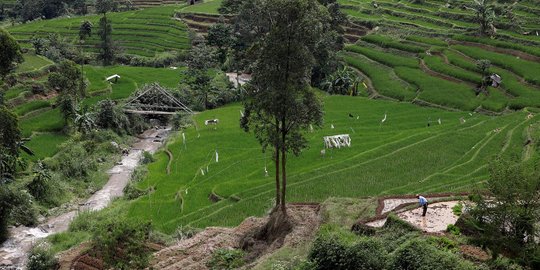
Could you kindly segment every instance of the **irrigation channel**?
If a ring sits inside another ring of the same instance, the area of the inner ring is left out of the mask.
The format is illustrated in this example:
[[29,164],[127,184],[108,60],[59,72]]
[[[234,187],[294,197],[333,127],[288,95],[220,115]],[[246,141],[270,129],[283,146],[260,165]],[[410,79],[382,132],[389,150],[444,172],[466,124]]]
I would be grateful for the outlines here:
[[28,227],[22,226],[10,228],[10,237],[0,248],[0,270],[8,270],[23,269],[27,258],[27,255],[33,244],[37,241],[53,234],[66,231],[74,217],[81,211],[97,211],[107,207],[110,202],[115,198],[123,195],[123,189],[128,183],[134,170],[138,165],[144,151],[152,153],[156,152],[165,141],[170,132],[170,128],[152,128],[142,133],[139,138],[131,147],[128,154],[124,156],[118,164],[108,171],[109,179],[103,188],[95,193],[84,203],[79,205],[70,211],[55,217],[50,217],[35,227]]

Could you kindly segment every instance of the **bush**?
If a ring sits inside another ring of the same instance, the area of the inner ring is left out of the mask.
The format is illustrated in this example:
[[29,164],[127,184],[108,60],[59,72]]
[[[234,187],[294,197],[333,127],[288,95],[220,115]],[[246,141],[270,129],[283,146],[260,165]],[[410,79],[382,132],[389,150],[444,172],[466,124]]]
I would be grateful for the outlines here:
[[197,234],[199,231],[200,233],[200,229],[192,227],[188,225],[184,226],[181,226],[176,229],[174,237],[178,239],[178,240],[182,240],[191,238]]
[[54,256],[53,252],[49,248],[43,244],[41,244],[32,248],[28,256],[28,261],[26,267],[27,270],[52,270],[57,269],[58,264],[58,260]]
[[454,270],[475,269],[473,265],[458,257],[457,255],[439,250],[422,239],[414,239],[407,242],[402,245],[391,255],[389,268],[397,270],[422,269],[443,270],[449,270],[456,269]]
[[336,226],[331,226],[327,225],[322,227],[314,243],[309,255],[309,260],[312,264],[312,269],[385,269],[386,259],[387,254],[382,242],[378,239],[374,238],[359,238],[350,232],[344,230]]
[[155,160],[154,156],[149,152],[147,151],[143,151],[142,156],[141,163],[144,164],[148,164],[154,162]]
[[134,221],[120,220],[110,220],[99,225],[93,236],[93,242],[95,249],[102,258],[107,266],[117,269],[142,269],[148,266],[150,251],[145,245],[149,237],[151,226],[149,223],[143,223]]
[[220,248],[213,252],[212,256],[210,260],[207,264],[210,270],[229,270],[236,269],[240,267],[245,263],[243,259],[244,253],[243,251],[235,249],[228,249]]
[[461,233],[459,227],[455,226],[457,225],[452,224],[448,224],[446,231],[454,235],[460,235]]

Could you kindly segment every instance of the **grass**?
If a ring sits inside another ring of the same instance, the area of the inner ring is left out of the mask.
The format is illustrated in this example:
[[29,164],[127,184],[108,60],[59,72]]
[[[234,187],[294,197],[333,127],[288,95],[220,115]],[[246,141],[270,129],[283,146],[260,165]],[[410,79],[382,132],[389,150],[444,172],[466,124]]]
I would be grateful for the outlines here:
[[401,101],[411,101],[417,94],[406,83],[402,81],[393,73],[392,69],[369,60],[363,56],[355,54],[345,54],[343,57],[346,63],[352,67],[356,68],[369,77],[374,87],[380,94],[397,99]]
[[186,13],[197,13],[212,14],[214,14],[212,15],[219,14],[218,8],[221,6],[222,0],[206,0],[201,3],[194,5],[187,6],[181,9],[181,12]]
[[[496,67],[491,67],[491,71],[500,75],[503,79],[501,87],[515,97],[508,100],[509,107],[513,109],[521,109],[525,107],[540,107],[540,90],[530,85],[523,84],[515,74],[502,68]],[[451,64],[472,71],[477,71],[477,67],[475,63],[456,52],[451,50],[445,50],[444,53]]]
[[28,113],[36,110],[45,108],[50,107],[51,103],[47,100],[35,100],[28,102],[18,106],[13,109],[13,112],[17,114],[19,116],[23,116]]
[[497,47],[517,50],[537,56],[540,56],[540,49],[536,46],[528,46],[513,42],[501,41],[501,40],[486,38],[475,37],[464,35],[457,35],[452,38],[458,40],[485,44]]
[[418,62],[415,58],[407,57],[400,56],[374,49],[365,47],[361,47],[356,45],[350,45],[345,48],[348,52],[349,51],[357,53],[362,54],[371,59],[391,67],[395,67],[402,66],[411,67],[415,68],[418,67]]
[[[173,7],[169,6],[156,7],[133,11],[110,13],[106,16],[112,21],[113,35],[113,40],[117,42],[120,46],[124,48],[127,54],[151,57],[155,56],[158,52],[173,51],[183,52],[190,47],[189,43],[187,27],[183,22],[173,19],[174,7],[178,8],[185,6],[179,5]],[[44,37],[51,33],[57,33],[69,41],[75,41],[77,38],[79,26],[84,20],[88,20],[92,22],[95,27],[94,31],[97,32],[100,16],[92,15],[87,16],[70,18],[59,18],[50,20],[46,20],[9,27],[6,29],[25,47],[30,47],[29,40],[34,36],[40,36]],[[86,49],[90,52],[95,52],[95,45],[99,43],[97,34],[93,34],[86,42]]]
[[62,133],[35,133],[31,138],[31,140],[25,144],[34,152],[35,156],[28,156],[25,154],[23,155],[33,161],[50,157],[54,156],[59,150],[59,146],[70,138],[68,136]]
[[406,81],[417,86],[421,92],[419,96],[420,99],[437,104],[463,110],[474,110],[479,104],[475,97],[473,90],[471,87],[465,84],[456,83],[428,75],[420,70],[406,67],[397,67],[395,70],[396,74],[401,78]]
[[54,64],[52,61],[42,56],[31,54],[23,54],[24,62],[18,65],[15,71],[17,73],[35,71],[39,70],[44,67]]
[[[107,98],[115,100],[128,98],[137,88],[149,83],[157,82],[166,87],[175,88],[182,78],[182,69],[175,70],[167,68],[132,67],[126,66],[98,67],[86,66],[85,72],[90,84],[89,92],[98,91],[99,88],[105,87],[105,90],[110,89],[103,94],[89,97],[83,100],[82,103],[91,106],[95,104],[99,101]],[[22,119],[20,123],[24,136],[28,137],[34,132],[60,132],[64,127],[64,121],[58,109],[53,109],[34,116]],[[44,106],[46,101],[37,101],[24,104],[18,107],[21,112],[25,112],[33,110],[37,107]],[[109,85],[104,78],[113,74],[118,74],[122,77],[117,84]]]
[[540,86],[540,72],[538,72],[540,69],[540,63],[525,60],[517,58],[513,56],[487,51],[480,48],[475,47],[471,47],[459,45],[456,45],[451,47],[473,58],[478,59],[485,59],[489,60],[494,64],[503,68],[510,70],[515,73],[522,77],[529,82]]
[[480,74],[474,73],[470,71],[461,68],[446,64],[441,57],[435,56],[424,56],[424,60],[426,64],[431,70],[453,77],[461,80],[466,81],[477,84],[481,82],[481,78]]
[[394,48],[396,49],[414,53],[421,53],[425,51],[427,49],[422,47],[410,44],[404,43],[404,42],[388,36],[376,35],[372,34],[367,36],[362,37],[362,40],[371,43],[376,44],[379,46],[386,48]]
[[[476,114],[472,116],[462,112],[452,112],[420,107],[409,104],[369,100],[359,97],[327,96],[325,100],[325,126],[320,130],[306,134],[310,147],[298,157],[291,157],[288,162],[288,201],[321,202],[330,197],[349,197],[372,196],[383,194],[413,194],[420,191],[441,192],[465,190],[485,179],[488,174],[486,165],[493,155],[521,153],[520,147],[502,147],[523,129],[525,113],[516,113],[494,119]],[[253,135],[242,132],[238,126],[240,105],[232,105],[220,109],[203,112],[194,117],[200,129],[190,128],[185,131],[187,141],[185,147],[180,137],[167,145],[174,156],[170,175],[165,174],[168,159],[162,151],[156,154],[157,160],[149,165],[149,173],[144,181],[138,184],[140,189],[154,188],[155,192],[129,203],[127,213],[130,217],[145,220],[152,220],[158,229],[170,233],[181,225],[204,226],[235,226],[248,216],[265,214],[270,207],[274,196],[272,162],[268,154],[261,153],[259,145]],[[350,133],[353,144],[351,148],[328,151],[324,159],[319,154],[322,145],[322,135]],[[203,120],[211,118],[220,118],[220,124],[217,130],[204,127]],[[213,203],[207,198],[212,192],[222,197],[221,201]],[[217,149],[219,153],[219,163],[215,162],[213,155]],[[348,118],[349,113],[360,116],[359,120]],[[500,126],[504,130],[498,134],[491,131]],[[264,177],[264,166],[267,166],[270,176]],[[388,116],[387,121],[381,125],[385,112]],[[468,121],[464,124],[458,124],[461,117]],[[512,129],[516,131],[509,137],[506,132]],[[436,123],[440,117],[442,125]]]

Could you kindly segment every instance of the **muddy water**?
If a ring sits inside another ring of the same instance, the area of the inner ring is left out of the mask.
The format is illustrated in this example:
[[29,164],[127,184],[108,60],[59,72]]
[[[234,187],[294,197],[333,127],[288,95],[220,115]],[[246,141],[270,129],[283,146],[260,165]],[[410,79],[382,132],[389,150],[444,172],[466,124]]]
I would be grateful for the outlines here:
[[58,216],[49,218],[36,227],[27,227],[21,226],[10,229],[10,237],[0,248],[0,270],[24,269],[27,254],[31,247],[35,242],[52,234],[66,231],[70,223],[80,210],[86,210],[96,211],[105,208],[114,198],[122,196],[124,188],[129,181],[132,173],[141,160],[143,151],[147,151],[153,154],[162,145],[171,130],[167,128],[165,129],[151,129],[146,131],[140,135],[138,141],[132,145],[128,155],[124,156],[118,164],[108,171],[109,175],[109,180],[103,188],[91,196],[84,204],[80,204],[78,208]]

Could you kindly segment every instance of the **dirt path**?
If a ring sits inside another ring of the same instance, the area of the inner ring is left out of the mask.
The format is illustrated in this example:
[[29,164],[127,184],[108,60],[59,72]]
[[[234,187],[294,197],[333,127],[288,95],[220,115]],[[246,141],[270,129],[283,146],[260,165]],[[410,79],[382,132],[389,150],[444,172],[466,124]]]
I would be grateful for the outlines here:
[[28,228],[30,227],[21,226],[9,229],[11,237],[0,247],[0,270],[9,269],[23,269],[26,259],[27,253],[35,242],[52,234],[66,231],[69,227],[70,223],[80,210],[86,210],[96,211],[105,208],[115,198],[123,195],[123,190],[129,181],[132,173],[138,165],[144,150],[153,153],[162,145],[165,138],[169,135],[170,128],[164,129],[151,129],[146,131],[139,136],[139,140],[132,145],[128,155],[124,156],[121,162],[108,171],[110,176],[108,181],[103,188],[94,194],[83,204],[64,214],[54,217],[48,219],[36,227]]

